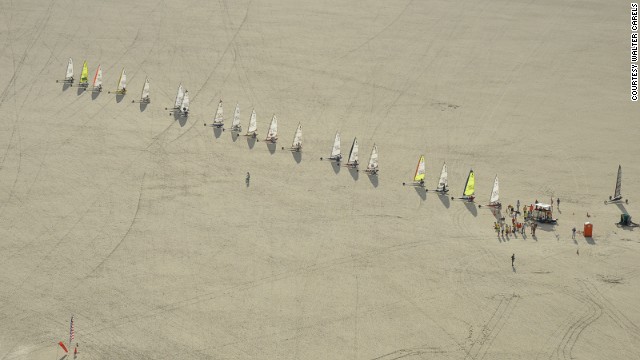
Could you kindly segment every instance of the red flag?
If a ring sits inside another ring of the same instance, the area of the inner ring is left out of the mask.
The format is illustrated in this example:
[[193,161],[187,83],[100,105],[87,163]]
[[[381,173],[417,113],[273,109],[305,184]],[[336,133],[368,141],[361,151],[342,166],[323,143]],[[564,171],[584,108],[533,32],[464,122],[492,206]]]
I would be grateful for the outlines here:
[[66,353],[68,353],[68,351],[66,347],[62,341],[60,341],[59,344],[65,352]]

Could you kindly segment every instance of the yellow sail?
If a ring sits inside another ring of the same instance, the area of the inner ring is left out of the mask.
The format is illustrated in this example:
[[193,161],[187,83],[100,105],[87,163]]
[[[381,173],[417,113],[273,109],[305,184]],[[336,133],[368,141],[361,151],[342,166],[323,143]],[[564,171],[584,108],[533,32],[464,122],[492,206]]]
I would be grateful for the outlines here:
[[466,196],[473,196],[475,192],[475,178],[473,170],[471,170],[468,177],[463,195]]
[[422,155],[419,160],[414,177],[414,181],[416,182],[423,181],[425,177],[425,162],[424,155]]
[[88,66],[86,60],[84,62],[80,80],[80,83],[88,83]]

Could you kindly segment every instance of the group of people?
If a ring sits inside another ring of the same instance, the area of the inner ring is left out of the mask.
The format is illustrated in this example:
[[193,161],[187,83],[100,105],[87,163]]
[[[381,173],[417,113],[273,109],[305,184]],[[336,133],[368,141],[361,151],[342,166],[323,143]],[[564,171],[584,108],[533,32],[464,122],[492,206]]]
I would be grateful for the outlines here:
[[[531,220],[531,216],[534,205],[523,205],[521,210],[525,221],[518,221],[518,216],[521,214],[519,210],[520,206],[520,201],[518,200],[517,206],[508,205],[505,214],[511,218],[511,224],[508,224],[503,216],[498,222],[494,222],[494,231],[502,236],[520,233],[524,236],[526,228],[529,224],[526,220]],[[538,225],[536,222],[530,222],[530,233],[534,237]]]

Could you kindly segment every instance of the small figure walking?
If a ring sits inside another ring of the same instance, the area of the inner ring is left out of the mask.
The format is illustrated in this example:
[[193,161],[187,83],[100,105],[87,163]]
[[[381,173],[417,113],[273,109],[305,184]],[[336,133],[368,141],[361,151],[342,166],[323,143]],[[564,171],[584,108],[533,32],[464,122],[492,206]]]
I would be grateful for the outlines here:
[[516,254],[512,254],[511,258],[512,262],[512,267],[514,267],[515,255]]
[[560,200],[561,199],[557,198],[557,206],[559,209]]
[[572,239],[576,240],[575,239],[576,229],[577,228],[573,227],[572,232]]
[[78,348],[79,344],[77,342],[76,345],[74,349],[74,359],[77,358],[78,352]]
[[246,186],[248,187],[250,182],[250,174],[251,173],[247,172],[245,182],[246,182]]

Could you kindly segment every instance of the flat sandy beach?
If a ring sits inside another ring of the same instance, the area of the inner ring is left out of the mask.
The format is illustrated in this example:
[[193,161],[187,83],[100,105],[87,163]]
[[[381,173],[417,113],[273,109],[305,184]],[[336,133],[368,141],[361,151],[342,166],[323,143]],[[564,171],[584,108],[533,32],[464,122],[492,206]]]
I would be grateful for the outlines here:
[[[640,353],[640,229],[615,226],[624,212],[640,223],[640,124],[640,104],[630,101],[630,3],[599,0],[586,2],[485,0],[461,2],[441,1],[171,0],[147,1],[0,0],[0,325],[0,359],[59,359],[65,354],[56,343],[69,341],[69,320],[73,314],[80,359],[633,359]],[[541,225],[535,235],[495,236],[493,214],[486,207],[496,173],[503,205],[562,199],[554,209],[557,226]],[[448,165],[450,196],[460,196],[470,168],[476,174],[476,205],[409,187],[420,154],[426,157],[426,187],[435,189],[443,161]],[[320,160],[329,156],[336,131],[341,131],[343,154],[358,137],[361,165],[367,162],[373,144],[378,146],[380,171],[377,178]],[[211,121],[221,99],[228,127],[237,102],[245,132],[252,109],[257,110],[258,141],[202,126]],[[59,84],[71,56],[77,80],[86,58],[90,80],[101,63],[105,90],[98,94]],[[180,82],[190,93],[189,118],[168,115]],[[622,194],[629,204],[603,204],[614,191],[618,164],[623,170]],[[289,147],[298,123],[303,125],[303,150],[300,157],[280,148]],[[270,148],[264,141],[272,114],[278,116],[279,142]],[[122,68],[127,69],[127,96],[113,95]],[[150,78],[151,104],[136,103],[146,77]],[[586,221],[593,223],[593,238],[580,234]]]

